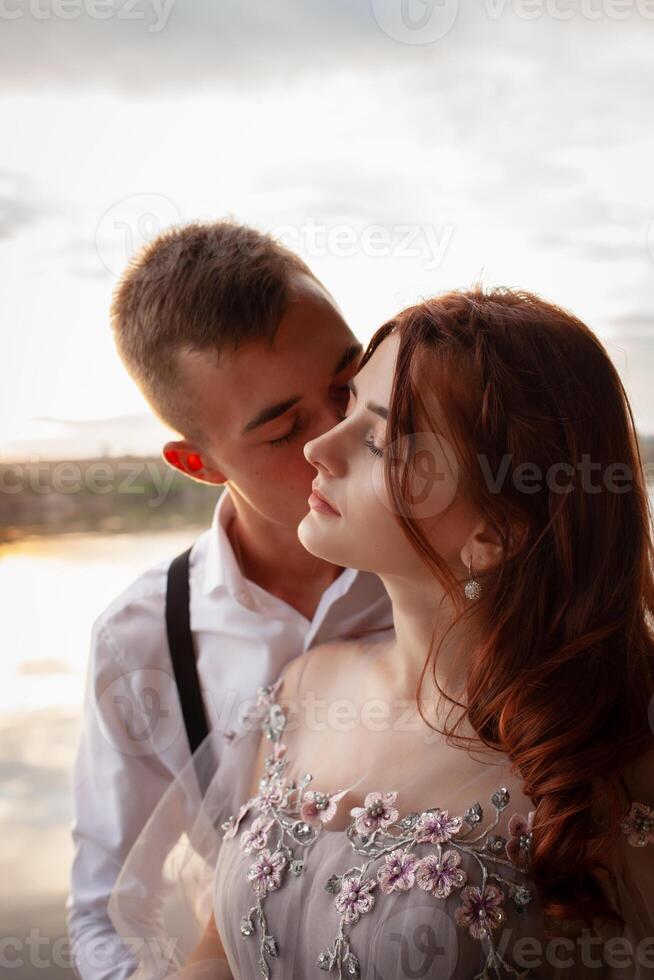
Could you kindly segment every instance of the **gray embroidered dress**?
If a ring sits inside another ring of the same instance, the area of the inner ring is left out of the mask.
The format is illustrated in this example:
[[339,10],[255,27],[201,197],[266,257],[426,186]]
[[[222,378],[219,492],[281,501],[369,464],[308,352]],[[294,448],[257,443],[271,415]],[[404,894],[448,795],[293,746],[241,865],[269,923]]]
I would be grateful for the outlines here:
[[[529,875],[531,805],[505,757],[485,766],[457,760],[458,779],[445,784],[430,777],[428,751],[409,738],[406,751],[388,759],[388,780],[373,786],[358,778],[360,805],[348,805],[351,787],[322,786],[291,753],[287,713],[276,697],[282,680],[259,690],[253,724],[239,732],[214,733],[157,810],[124,866],[109,908],[118,932],[131,944],[138,965],[135,980],[178,977],[186,980],[356,978],[367,980],[521,978],[640,980],[654,977],[654,810],[635,800],[625,814],[619,850],[610,863],[618,872],[606,887],[607,898],[626,920],[625,929],[610,925],[576,939],[546,936],[538,892]],[[224,956],[187,964],[211,914],[224,949]],[[319,734],[325,754],[347,744],[347,737]],[[248,795],[258,758],[265,760],[257,793]],[[422,801],[419,807],[405,807],[404,799]],[[352,771],[364,770],[363,761],[355,759]]]

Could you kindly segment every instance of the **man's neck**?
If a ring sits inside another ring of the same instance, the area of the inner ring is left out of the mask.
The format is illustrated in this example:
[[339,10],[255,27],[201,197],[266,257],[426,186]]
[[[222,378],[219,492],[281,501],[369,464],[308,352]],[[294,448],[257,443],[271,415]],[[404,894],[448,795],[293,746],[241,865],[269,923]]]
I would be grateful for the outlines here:
[[251,512],[244,513],[238,502],[234,502],[234,516],[227,526],[226,531],[243,575],[266,591],[280,598],[311,620],[324,591],[342,573],[343,568],[314,556],[304,548],[293,529],[265,522]]

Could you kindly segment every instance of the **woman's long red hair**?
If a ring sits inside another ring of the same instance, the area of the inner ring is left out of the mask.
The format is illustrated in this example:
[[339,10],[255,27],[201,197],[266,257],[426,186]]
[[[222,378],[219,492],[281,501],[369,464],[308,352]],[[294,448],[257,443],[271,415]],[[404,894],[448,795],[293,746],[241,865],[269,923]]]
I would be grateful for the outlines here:
[[[527,292],[476,289],[448,293],[407,309],[376,332],[366,351],[364,362],[391,329],[399,332],[398,362],[388,418],[387,443],[397,445],[419,431],[439,432],[454,447],[459,473],[458,491],[497,529],[505,545],[505,557],[494,573],[484,576],[482,597],[471,603],[406,505],[411,468],[384,454],[385,475],[402,529],[454,601],[459,617],[476,616],[484,641],[470,655],[464,713],[482,742],[507,754],[535,807],[531,870],[540,890],[545,913],[555,925],[615,917],[592,871],[607,866],[602,859],[615,840],[625,809],[623,766],[653,745],[648,715],[654,693],[652,521],[633,417],[623,385],[605,349],[590,329],[570,313]],[[534,464],[544,476],[539,490],[526,492],[511,479],[523,464]],[[601,799],[609,816],[602,830],[594,820],[593,800]],[[499,474],[509,464],[499,488],[489,486],[488,474]],[[569,493],[556,489],[573,472]],[[416,695],[419,701],[428,659]],[[443,733],[456,739],[456,727]]]

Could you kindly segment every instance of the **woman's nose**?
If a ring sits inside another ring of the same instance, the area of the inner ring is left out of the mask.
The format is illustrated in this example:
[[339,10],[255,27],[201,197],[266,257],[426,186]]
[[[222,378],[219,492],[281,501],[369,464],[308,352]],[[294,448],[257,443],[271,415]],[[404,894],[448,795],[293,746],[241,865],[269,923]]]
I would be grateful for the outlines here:
[[345,468],[345,461],[343,455],[338,446],[338,441],[332,429],[307,442],[303,448],[304,455],[308,462],[318,470],[325,470],[336,476],[342,476]]
[[320,466],[317,449],[321,436],[308,441],[304,446],[303,452],[307,461],[316,468],[320,468]]

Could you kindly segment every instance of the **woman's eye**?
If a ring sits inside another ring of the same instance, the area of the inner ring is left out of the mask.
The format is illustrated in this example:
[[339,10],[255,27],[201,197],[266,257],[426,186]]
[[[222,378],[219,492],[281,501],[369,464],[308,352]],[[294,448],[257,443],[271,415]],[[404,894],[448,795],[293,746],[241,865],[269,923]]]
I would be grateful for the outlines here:
[[300,428],[297,422],[295,422],[291,430],[287,434],[283,436],[273,440],[269,440],[269,445],[275,447],[279,447],[285,444],[290,443],[292,439]]
[[363,442],[373,454],[379,457],[383,457],[383,450],[377,447],[372,439],[367,439]]

